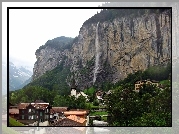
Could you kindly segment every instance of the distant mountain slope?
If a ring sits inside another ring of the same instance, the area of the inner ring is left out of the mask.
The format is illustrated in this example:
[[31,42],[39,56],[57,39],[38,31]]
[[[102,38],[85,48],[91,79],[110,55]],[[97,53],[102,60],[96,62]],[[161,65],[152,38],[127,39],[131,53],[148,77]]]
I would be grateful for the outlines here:
[[21,85],[32,76],[32,72],[23,67],[21,67],[19,68],[15,66],[12,62],[9,62],[9,89],[10,91],[18,89],[19,86],[20,88],[20,84]]

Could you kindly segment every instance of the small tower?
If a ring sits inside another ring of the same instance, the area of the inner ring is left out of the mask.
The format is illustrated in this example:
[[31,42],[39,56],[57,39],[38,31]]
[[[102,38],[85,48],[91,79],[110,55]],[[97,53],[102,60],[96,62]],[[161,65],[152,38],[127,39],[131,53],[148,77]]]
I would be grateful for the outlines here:
[[71,96],[75,96],[76,98],[76,87],[74,77],[71,84]]

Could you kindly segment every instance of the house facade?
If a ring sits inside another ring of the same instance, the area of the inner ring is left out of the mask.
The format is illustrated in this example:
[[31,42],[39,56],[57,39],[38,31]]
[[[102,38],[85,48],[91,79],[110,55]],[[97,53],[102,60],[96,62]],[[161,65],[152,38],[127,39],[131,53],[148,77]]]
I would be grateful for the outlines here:
[[20,103],[19,106],[19,120],[30,120],[42,122],[47,121],[49,121],[50,117],[50,113],[51,105],[50,107],[49,103]]
[[17,105],[12,105],[14,104],[9,103],[9,116],[15,119],[19,119],[19,110]]
[[19,109],[17,109],[11,108],[13,109],[9,109],[9,115],[10,117],[15,119],[18,120],[19,118]]
[[144,84],[149,84],[154,85],[158,87],[159,86],[159,82],[154,80],[151,80],[147,79],[149,80],[145,80],[137,81],[135,84],[135,91],[139,91],[140,87]]
[[52,107],[50,110],[50,119],[53,120],[60,120],[58,119],[63,118],[63,115],[65,114],[63,114],[66,110],[67,112],[68,107]]

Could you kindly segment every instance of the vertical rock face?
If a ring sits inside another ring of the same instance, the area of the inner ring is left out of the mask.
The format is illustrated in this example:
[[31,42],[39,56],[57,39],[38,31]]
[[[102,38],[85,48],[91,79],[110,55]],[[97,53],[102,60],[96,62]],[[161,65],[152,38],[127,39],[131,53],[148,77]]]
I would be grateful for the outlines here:
[[49,71],[53,69],[58,66],[61,62],[64,55],[64,53],[60,51],[56,51],[54,48],[48,47],[44,47],[46,48],[42,49],[37,53],[36,54],[37,61],[34,66],[33,73],[33,79],[37,78],[43,74],[47,71]]
[[[127,75],[134,72],[138,70],[144,70],[151,66],[159,64],[165,64],[169,62],[171,58],[171,12],[164,12],[160,14],[150,14],[135,18],[126,17],[120,18],[116,18],[112,21],[99,22],[99,24],[95,23],[92,23],[82,26],[79,33],[77,42],[73,43],[71,49],[66,49],[62,51],[56,50],[49,47],[44,48],[40,52],[36,53],[37,59],[34,68],[34,78],[38,77],[45,73],[45,72],[54,68],[58,65],[61,59],[66,56],[64,67],[67,64],[71,66],[70,71],[74,73],[76,81],[78,85],[81,89],[92,86],[94,83],[98,85],[101,83],[106,81],[115,83],[116,82],[127,77]],[[96,36],[98,38],[95,42]],[[98,46],[96,43],[98,40]]]

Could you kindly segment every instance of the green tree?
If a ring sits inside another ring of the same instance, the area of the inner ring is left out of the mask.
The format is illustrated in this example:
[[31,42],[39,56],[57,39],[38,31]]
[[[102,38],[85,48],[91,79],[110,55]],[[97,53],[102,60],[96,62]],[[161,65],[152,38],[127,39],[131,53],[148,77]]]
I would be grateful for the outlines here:
[[57,95],[54,97],[54,102],[53,106],[59,107],[63,107],[68,105],[67,98],[66,100],[65,96]]

